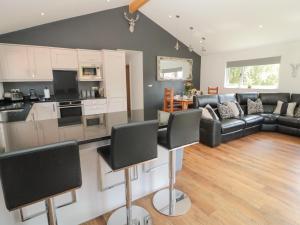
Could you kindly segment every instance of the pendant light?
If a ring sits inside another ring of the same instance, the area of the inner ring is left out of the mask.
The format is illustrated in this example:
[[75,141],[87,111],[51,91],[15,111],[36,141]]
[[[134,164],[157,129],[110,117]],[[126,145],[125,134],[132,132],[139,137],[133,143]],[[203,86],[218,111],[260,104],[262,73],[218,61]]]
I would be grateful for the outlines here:
[[[176,41],[175,47],[173,47],[177,50],[175,51],[178,51],[180,47],[178,39]],[[179,21],[180,16],[178,15],[176,15],[176,17],[177,21]],[[177,25],[176,28],[178,32],[178,26],[179,22],[178,22],[176,22]]]
[[193,36],[193,31],[194,29],[191,25],[190,30],[190,34],[191,32],[190,37],[190,44],[188,48],[190,52],[193,52],[192,42]]

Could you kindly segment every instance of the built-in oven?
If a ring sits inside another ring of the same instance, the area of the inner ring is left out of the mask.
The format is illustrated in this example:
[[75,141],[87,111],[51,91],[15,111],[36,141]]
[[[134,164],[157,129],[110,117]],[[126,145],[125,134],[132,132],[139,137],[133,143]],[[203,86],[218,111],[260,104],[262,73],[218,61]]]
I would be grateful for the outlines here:
[[102,80],[101,66],[98,64],[81,64],[79,68],[80,81],[81,80]]
[[74,101],[63,101],[58,103],[59,119],[59,126],[74,125],[83,123],[82,122],[82,117],[81,119],[82,113],[82,102],[78,100]]

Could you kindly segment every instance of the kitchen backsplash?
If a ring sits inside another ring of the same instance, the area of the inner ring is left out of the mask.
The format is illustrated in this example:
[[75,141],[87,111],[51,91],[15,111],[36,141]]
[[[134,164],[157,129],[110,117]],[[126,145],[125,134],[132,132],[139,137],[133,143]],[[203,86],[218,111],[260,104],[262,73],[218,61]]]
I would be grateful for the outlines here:
[[[51,82],[4,82],[3,84],[3,88],[5,92],[9,91],[12,89],[20,89],[21,92],[25,95],[29,95],[29,89],[35,89],[37,94],[43,96],[44,94],[43,90],[44,90],[45,87],[48,87],[50,91],[50,94],[53,95],[54,93],[53,87],[53,83]],[[91,89],[91,87],[98,86],[99,86],[99,82],[95,81],[86,81],[82,82],[78,82],[79,86],[79,91]]]

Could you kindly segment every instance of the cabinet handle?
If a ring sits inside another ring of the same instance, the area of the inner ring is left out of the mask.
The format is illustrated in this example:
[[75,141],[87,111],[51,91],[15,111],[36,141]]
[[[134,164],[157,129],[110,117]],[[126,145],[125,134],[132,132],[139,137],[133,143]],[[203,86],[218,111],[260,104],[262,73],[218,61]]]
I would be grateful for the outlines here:
[[55,112],[55,107],[53,103],[52,107],[53,105],[53,112]]

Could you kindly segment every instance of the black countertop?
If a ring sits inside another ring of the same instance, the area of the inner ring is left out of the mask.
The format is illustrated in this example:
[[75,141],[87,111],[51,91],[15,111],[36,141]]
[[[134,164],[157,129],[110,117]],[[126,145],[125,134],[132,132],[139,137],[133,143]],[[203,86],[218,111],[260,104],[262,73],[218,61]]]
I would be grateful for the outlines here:
[[[75,140],[79,142],[79,144],[84,144],[103,140],[110,139],[111,127],[115,125],[157,119],[158,115],[157,110],[132,110],[129,117],[127,111],[120,112],[108,113],[63,119],[57,119],[34,121],[24,121],[26,120],[11,122],[8,121],[4,122],[0,122],[0,157],[12,152],[25,149],[70,140]],[[160,127],[165,127],[167,120],[163,118],[160,123]]]

